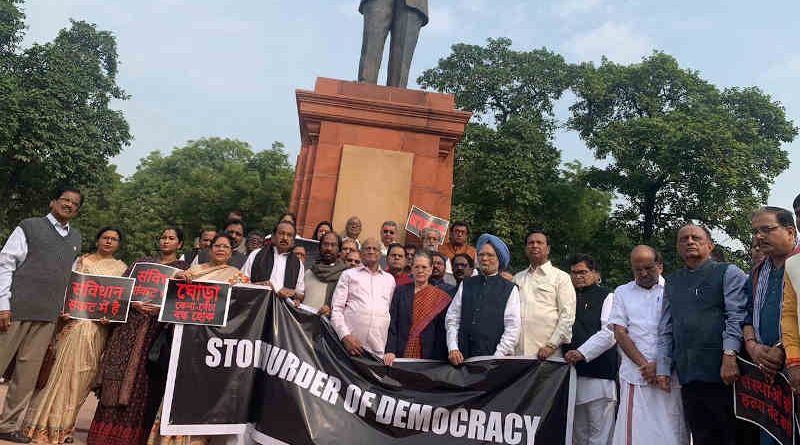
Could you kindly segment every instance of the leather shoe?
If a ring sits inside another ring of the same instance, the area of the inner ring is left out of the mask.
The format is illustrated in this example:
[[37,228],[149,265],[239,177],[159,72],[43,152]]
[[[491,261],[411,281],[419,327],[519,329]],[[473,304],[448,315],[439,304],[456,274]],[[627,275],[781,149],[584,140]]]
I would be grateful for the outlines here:
[[30,443],[31,439],[23,434],[19,431],[14,431],[12,432],[0,433],[0,440],[10,441],[16,443]]

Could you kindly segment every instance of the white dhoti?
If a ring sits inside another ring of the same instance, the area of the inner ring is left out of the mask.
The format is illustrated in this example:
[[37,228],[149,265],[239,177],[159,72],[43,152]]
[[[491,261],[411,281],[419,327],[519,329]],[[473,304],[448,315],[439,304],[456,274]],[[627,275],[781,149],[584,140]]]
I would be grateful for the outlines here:
[[[613,445],[684,445],[689,444],[689,433],[683,414],[680,387],[676,386],[668,393],[654,386],[642,385],[635,385],[620,379],[620,404],[613,439]],[[676,376],[673,375],[672,381],[676,383]]]

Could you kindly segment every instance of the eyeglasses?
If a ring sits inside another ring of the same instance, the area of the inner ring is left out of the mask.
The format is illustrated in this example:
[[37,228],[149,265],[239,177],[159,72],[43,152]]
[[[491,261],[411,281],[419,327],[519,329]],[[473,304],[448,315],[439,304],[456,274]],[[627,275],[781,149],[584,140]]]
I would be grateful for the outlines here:
[[64,197],[59,197],[58,200],[59,201],[63,203],[69,203],[77,207],[81,206],[80,205],[80,202],[72,200],[68,198]]
[[392,230],[383,230],[383,233],[386,234],[393,234],[396,232]]
[[752,229],[751,234],[752,232],[752,236],[756,236],[760,234],[766,236],[767,236],[782,226],[778,225],[773,225],[775,226],[763,226],[757,227]]

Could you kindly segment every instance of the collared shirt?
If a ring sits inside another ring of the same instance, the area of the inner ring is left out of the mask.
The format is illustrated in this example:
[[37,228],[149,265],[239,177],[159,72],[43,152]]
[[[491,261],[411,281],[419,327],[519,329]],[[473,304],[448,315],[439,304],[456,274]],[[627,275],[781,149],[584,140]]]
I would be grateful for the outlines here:
[[340,339],[352,334],[360,342],[365,349],[379,356],[383,356],[388,335],[390,316],[389,310],[395,287],[395,279],[387,272],[379,268],[374,272],[362,264],[362,266],[343,271],[332,296],[331,323]]
[[[0,254],[0,311],[6,311],[10,310],[11,285],[14,271],[25,261],[28,251],[27,240],[23,229],[18,225],[9,237]],[[62,238],[66,237],[69,233],[70,228],[69,223],[63,224],[58,221],[50,212],[45,216]]]
[[[514,355],[516,345],[519,338],[521,324],[520,317],[520,300],[518,288],[514,286],[508,298],[504,312],[504,331],[496,348],[494,356],[507,356]],[[463,284],[460,284],[446,314],[445,319],[448,351],[459,350],[458,340],[458,336],[461,319],[462,296]]]
[[[723,278],[724,324],[724,329],[722,333],[722,345],[723,351],[719,351],[720,355],[725,350],[740,351],[742,339],[742,325],[746,317],[746,299],[743,289],[747,276],[743,271],[734,265],[730,265],[726,268]],[[657,376],[671,376],[673,349],[674,342],[673,338],[671,308],[668,294],[663,300],[663,306],[658,331]]]
[[[570,341],[572,336],[572,328],[575,318],[576,294],[569,275],[553,266],[549,260],[536,269],[531,266],[515,275],[514,282],[519,286],[520,290],[522,329],[518,350],[522,355],[531,356],[537,354],[539,349],[549,343],[557,347]],[[556,354],[561,354],[558,348]]]
[[[278,253],[277,249],[271,248],[273,255],[273,265],[269,281],[277,288],[273,290],[280,291],[283,287],[287,261],[290,252],[282,253]],[[255,257],[262,249],[257,249],[251,252],[241,270],[249,279],[251,277],[252,269]],[[305,269],[301,260],[297,283],[294,290],[297,293],[303,294],[305,289],[304,284]]]
[[[658,330],[663,302],[664,285],[665,281],[663,277],[659,277],[658,283],[649,289],[643,288],[633,281],[616,288],[613,308],[608,322],[612,325],[617,325],[627,329],[628,335],[638,350],[648,362],[653,362],[657,359]],[[642,376],[638,366],[622,351],[621,355],[620,378],[635,385],[647,385],[646,381]]]

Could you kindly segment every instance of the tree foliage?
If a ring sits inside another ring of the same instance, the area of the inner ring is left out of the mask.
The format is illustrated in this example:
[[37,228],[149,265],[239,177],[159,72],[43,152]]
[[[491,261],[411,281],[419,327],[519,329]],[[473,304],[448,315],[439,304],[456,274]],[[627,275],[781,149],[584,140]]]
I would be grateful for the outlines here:
[[574,81],[575,69],[560,56],[545,49],[526,51],[513,50],[509,39],[489,39],[486,46],[455,44],[449,56],[439,61],[438,66],[424,72],[417,82],[424,88],[431,88],[455,95],[457,105],[476,114],[456,150],[452,218],[470,221],[474,233],[491,232],[505,239],[512,248],[514,268],[520,269],[527,264],[524,254],[524,237],[528,229],[535,226],[551,231],[554,242],[554,259],[563,259],[566,254],[589,249],[594,241],[593,236],[605,226],[610,206],[611,194],[590,189],[586,184],[582,167],[577,164],[560,171],[560,152],[552,142],[557,123],[554,113],[554,104]]
[[184,229],[188,244],[206,226],[221,228],[229,211],[236,209],[242,211],[248,227],[270,230],[286,207],[291,192],[293,172],[282,144],[274,143],[271,149],[254,152],[247,143],[231,139],[206,138],[188,142],[185,146],[173,149],[169,155],[153,152],[141,161],[136,171],[128,180],[121,182],[112,167],[106,171],[105,181],[88,190],[89,203],[77,221],[82,229],[94,231],[105,224],[119,224],[127,236],[123,256],[129,260],[154,252],[159,235],[166,225],[176,225]]
[[16,1],[0,0],[0,114],[0,185],[5,201],[0,214],[0,227],[5,233],[22,217],[39,212],[53,190],[63,184],[89,185],[100,179],[109,158],[119,153],[131,140],[128,125],[120,111],[109,108],[110,100],[126,100],[127,96],[117,84],[118,58],[115,39],[110,32],[97,30],[94,25],[74,20],[69,29],[61,30],[52,42],[36,44],[22,51],[16,49],[24,28],[23,15]]
[[577,131],[597,158],[609,160],[606,167],[592,169],[592,184],[623,195],[628,202],[617,211],[620,218],[636,225],[639,240],[648,242],[665,235],[684,221],[696,220],[724,231],[748,244],[747,225],[750,211],[765,201],[774,178],[789,166],[788,156],[780,144],[792,141],[798,132],[779,104],[756,87],[719,90],[696,72],[681,68],[672,56],[656,52],[639,63],[626,66],[603,60],[598,68],[589,63],[582,66],[574,89],[579,100],[572,106],[569,126]]

